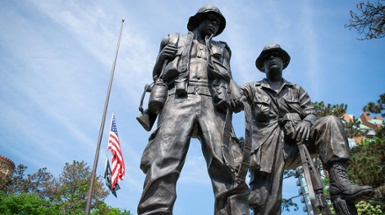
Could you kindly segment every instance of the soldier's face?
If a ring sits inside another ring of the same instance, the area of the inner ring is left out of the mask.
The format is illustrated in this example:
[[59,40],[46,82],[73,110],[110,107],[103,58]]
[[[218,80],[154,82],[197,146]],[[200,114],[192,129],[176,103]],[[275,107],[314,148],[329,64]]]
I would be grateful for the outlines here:
[[205,36],[208,35],[215,35],[217,32],[219,28],[220,24],[220,19],[215,16],[216,15],[211,14],[207,14],[200,24],[199,27],[200,32]]
[[283,68],[283,61],[280,56],[279,53],[275,52],[271,52],[266,58],[264,62],[265,73],[266,71],[277,70],[282,70]]

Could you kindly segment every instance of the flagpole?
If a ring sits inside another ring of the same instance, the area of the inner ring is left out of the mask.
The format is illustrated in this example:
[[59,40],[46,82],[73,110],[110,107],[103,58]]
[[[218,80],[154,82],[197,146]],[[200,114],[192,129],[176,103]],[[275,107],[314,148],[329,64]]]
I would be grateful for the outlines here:
[[94,186],[96,175],[96,171],[98,163],[100,148],[106,117],[106,113],[108,108],[108,104],[110,96],[113,80],[114,74],[115,72],[116,62],[119,50],[120,42],[122,34],[123,26],[125,20],[126,19],[122,18],[120,33],[116,50],[115,58],[113,64],[111,73],[110,78],[107,94],[105,102],[103,114],[99,132],[97,147],[95,155],[94,163],[92,172],[91,177],[91,181],[89,190],[88,195],[86,209],[86,215],[90,214],[91,205],[92,201],[92,195],[94,190]]

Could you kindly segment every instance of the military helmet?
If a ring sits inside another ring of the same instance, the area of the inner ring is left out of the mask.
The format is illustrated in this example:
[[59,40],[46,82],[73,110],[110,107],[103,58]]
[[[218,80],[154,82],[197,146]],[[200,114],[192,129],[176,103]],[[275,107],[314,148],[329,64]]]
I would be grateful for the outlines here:
[[198,10],[198,11],[195,15],[190,17],[187,25],[187,29],[190,31],[191,31],[197,27],[202,19],[207,13],[211,13],[217,16],[220,20],[220,24],[216,33],[214,36],[216,36],[223,32],[226,26],[226,21],[220,10],[215,6],[210,4],[205,6],[204,6]]
[[263,50],[257,58],[255,63],[257,68],[262,72],[264,72],[264,68],[263,63],[266,58],[270,57],[270,54],[273,52],[277,52],[282,60],[283,62],[283,69],[285,69],[288,65],[290,62],[290,57],[288,53],[284,50],[283,50],[279,44],[269,44],[265,46]]

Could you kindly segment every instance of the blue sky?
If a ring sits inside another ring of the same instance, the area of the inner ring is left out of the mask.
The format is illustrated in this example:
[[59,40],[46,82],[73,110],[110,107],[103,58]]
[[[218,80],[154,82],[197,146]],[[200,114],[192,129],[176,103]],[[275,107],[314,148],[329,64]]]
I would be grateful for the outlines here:
[[[291,56],[291,63],[283,73],[287,80],[300,84],[309,94],[313,101],[322,101],[333,104],[348,103],[348,113],[359,116],[364,105],[371,101],[376,101],[384,91],[384,67],[385,45],[384,40],[359,41],[356,31],[343,28],[349,19],[349,12],[360,1],[286,1],[282,0],[268,1],[201,1],[154,0],[132,1],[115,0],[111,1],[92,0],[43,1],[33,0],[2,0],[0,7],[0,66],[0,155],[7,156],[17,164],[26,164],[31,174],[44,166],[57,178],[62,171],[65,163],[75,160],[84,161],[92,167],[107,88],[122,19],[126,18],[113,84],[97,174],[102,176],[107,145],[109,119],[114,111],[126,164],[126,175],[116,198],[110,195],[106,200],[109,205],[130,210],[136,213],[136,207],[141,194],[144,175],[139,168],[140,159],[150,133],[145,131],[134,118],[139,114],[138,107],[144,85],[151,82],[152,68],[156,58],[161,39],[169,33],[185,33],[188,18],[196,13],[200,7],[209,3],[218,6],[226,18],[228,27],[215,40],[227,41],[232,50],[232,70],[235,81],[240,85],[261,79],[265,76],[254,67],[255,60],[264,46],[269,43],[279,43]],[[213,194],[198,141],[193,140],[178,185],[178,195],[173,214],[213,214]],[[298,194],[295,179],[285,180],[283,195],[287,197]],[[234,125],[238,135],[243,136],[243,113],[234,116]],[[304,214],[301,204],[299,214]]]

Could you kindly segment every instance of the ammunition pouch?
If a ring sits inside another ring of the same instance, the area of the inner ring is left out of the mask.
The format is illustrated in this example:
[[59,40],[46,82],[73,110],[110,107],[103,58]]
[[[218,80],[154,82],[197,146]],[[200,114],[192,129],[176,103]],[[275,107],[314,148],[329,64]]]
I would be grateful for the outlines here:
[[183,80],[176,80],[174,81],[175,93],[179,96],[183,96],[187,94],[187,80],[185,79],[181,79]]
[[223,58],[224,48],[222,43],[215,43],[215,45],[211,46],[210,55],[208,59],[208,69],[215,80],[216,79],[223,79],[229,82],[231,78],[230,69],[223,65]]

